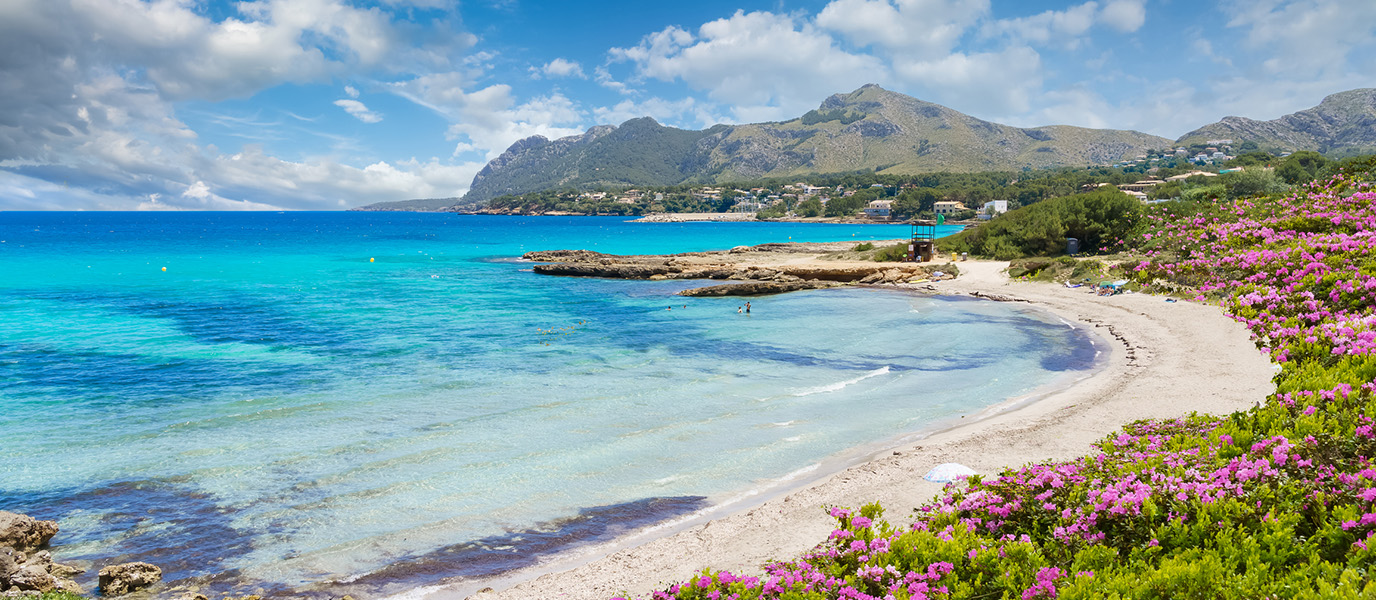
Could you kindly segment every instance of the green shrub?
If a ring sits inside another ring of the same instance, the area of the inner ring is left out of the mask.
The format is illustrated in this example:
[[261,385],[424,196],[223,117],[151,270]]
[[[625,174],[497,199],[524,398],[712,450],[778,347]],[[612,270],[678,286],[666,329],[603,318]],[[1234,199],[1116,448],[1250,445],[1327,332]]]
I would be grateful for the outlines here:
[[875,252],[873,260],[879,262],[896,262],[904,260],[907,255],[907,243],[894,245],[882,248]]
[[1004,260],[1033,256],[1053,256],[1065,253],[1067,238],[1077,238],[1085,252],[1116,245],[1134,229],[1142,210],[1140,202],[1114,189],[1108,188],[1090,193],[1052,199],[1010,211],[974,228],[937,241],[943,251],[968,252],[975,255]]

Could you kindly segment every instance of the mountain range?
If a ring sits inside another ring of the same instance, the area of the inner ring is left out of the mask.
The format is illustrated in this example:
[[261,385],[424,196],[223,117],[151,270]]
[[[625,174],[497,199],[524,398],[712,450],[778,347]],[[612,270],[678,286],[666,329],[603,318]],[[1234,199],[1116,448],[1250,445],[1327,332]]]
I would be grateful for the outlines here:
[[1218,122],[1187,133],[1178,140],[1180,144],[1206,143],[1210,140],[1230,139],[1237,143],[1253,140],[1262,148],[1290,151],[1311,150],[1335,157],[1376,153],[1376,88],[1365,88],[1333,94],[1325,98],[1318,106],[1268,121],[1259,121],[1243,117],[1229,116]]
[[[1108,165],[1156,150],[1226,139],[1236,144],[1251,140],[1263,149],[1279,151],[1315,150],[1334,156],[1376,152],[1376,89],[1357,89],[1328,96],[1318,106],[1268,121],[1231,116],[1172,140],[1135,131],[1096,129],[1057,125],[1024,129],[990,122],[870,84],[848,94],[833,95],[808,114],[788,121],[737,125],[717,125],[704,130],[686,130],[665,126],[648,117],[629,120],[619,126],[598,125],[579,135],[552,140],[537,135],[518,141],[484,167],[475,177],[461,204],[473,204],[506,194],[522,194],[550,189],[701,184],[865,170],[889,174],[939,172],[1015,171],[1025,168]],[[401,203],[379,203],[356,210],[416,210]]]
[[873,83],[848,94],[832,95],[817,109],[790,121],[712,127],[698,132],[663,126],[649,118],[632,119],[619,126],[596,126],[582,134],[553,141],[537,135],[518,142],[476,174],[465,201],[481,201],[505,194],[518,194],[558,187],[633,186],[663,186],[684,183],[708,183],[862,170],[898,174],[944,171],[980,171],[1108,164],[1172,144],[1171,140],[1138,132],[1057,126],[1023,129],[981,120],[951,109],[883,89]]

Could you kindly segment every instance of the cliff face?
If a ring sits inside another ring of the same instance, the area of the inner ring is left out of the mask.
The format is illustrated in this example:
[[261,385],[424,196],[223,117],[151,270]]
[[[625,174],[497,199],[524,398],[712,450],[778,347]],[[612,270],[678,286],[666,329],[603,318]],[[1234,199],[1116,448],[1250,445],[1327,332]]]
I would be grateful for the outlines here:
[[1231,139],[1235,143],[1254,141],[1261,147],[1292,151],[1311,150],[1327,154],[1346,155],[1376,151],[1376,87],[1346,91],[1328,96],[1318,106],[1267,121],[1231,116],[1186,134],[1179,139],[1180,144],[1204,143],[1210,140]]
[[1172,144],[1170,140],[1137,132],[1057,126],[1022,129],[985,121],[868,84],[852,93],[830,96],[818,109],[791,121],[730,126],[720,125],[700,132],[664,127],[649,118],[633,119],[617,127],[597,126],[582,135],[551,141],[539,136],[520,140],[476,175],[465,201],[485,200],[505,194],[519,194],[560,187],[586,188],[602,184],[641,186],[705,183],[763,177],[870,170],[898,174],[941,171],[974,171],[1107,164]]

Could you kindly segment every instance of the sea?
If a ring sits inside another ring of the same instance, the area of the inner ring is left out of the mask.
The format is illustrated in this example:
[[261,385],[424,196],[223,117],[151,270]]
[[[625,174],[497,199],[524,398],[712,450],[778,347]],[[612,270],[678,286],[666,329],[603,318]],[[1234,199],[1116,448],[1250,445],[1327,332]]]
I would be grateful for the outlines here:
[[618,217],[521,217],[418,213],[334,212],[237,213],[5,212],[0,214],[0,508],[60,522],[54,558],[93,567],[78,580],[93,588],[96,568],[137,559],[159,565],[169,586],[196,585],[202,592],[335,595],[342,585],[357,595],[377,597],[456,578],[488,578],[630,533],[705,518],[805,484],[891,445],[1088,375],[1100,365],[1094,335],[1030,306],[884,289],[838,288],[752,298],[749,315],[741,298],[685,298],[675,293],[705,283],[538,276],[520,256],[532,250],[587,249],[611,253],[674,253],[785,241],[868,241],[908,237],[907,226],[776,223],[633,223]]

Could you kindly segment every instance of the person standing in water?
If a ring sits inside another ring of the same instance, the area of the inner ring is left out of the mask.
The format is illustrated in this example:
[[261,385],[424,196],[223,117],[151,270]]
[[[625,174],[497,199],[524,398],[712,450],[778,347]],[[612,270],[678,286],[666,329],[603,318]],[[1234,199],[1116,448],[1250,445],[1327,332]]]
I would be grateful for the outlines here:
[[751,310],[751,304],[752,303],[748,302],[745,305],[745,314],[749,314]]

